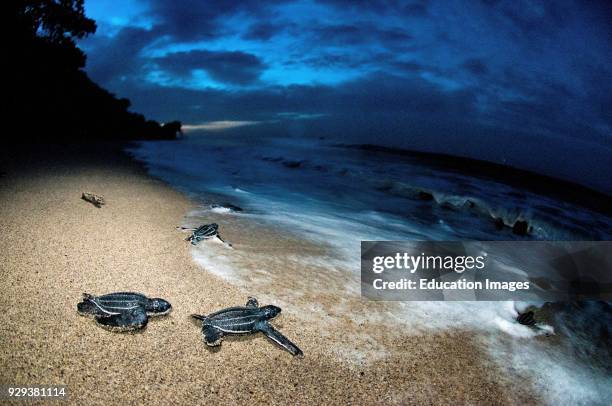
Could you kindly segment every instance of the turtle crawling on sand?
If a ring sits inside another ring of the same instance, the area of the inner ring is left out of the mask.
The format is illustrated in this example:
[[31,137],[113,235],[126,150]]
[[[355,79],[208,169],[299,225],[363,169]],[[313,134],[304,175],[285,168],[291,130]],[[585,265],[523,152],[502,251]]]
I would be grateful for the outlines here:
[[218,232],[219,225],[215,223],[206,224],[194,229],[192,228],[181,228],[185,230],[193,231],[192,235],[191,235],[184,240],[190,241],[192,245],[197,245],[200,241],[205,240],[217,239],[224,244],[231,247],[231,245],[221,238]]
[[268,321],[281,313],[281,308],[271,305],[260,307],[256,298],[250,297],[244,307],[230,307],[208,315],[192,315],[192,317],[202,322],[202,331],[204,342],[210,346],[217,346],[221,344],[224,335],[228,335],[251,334],[260,332],[295,356],[303,356],[303,352],[294,344],[271,325]]
[[90,316],[95,318],[98,325],[112,331],[129,331],[144,328],[147,324],[149,316],[159,316],[168,314],[171,310],[172,306],[168,301],[160,298],[155,298],[149,299],[143,294],[132,292],[118,292],[100,296],[96,296],[85,293],[83,295],[83,299],[77,306],[78,313],[84,316]]

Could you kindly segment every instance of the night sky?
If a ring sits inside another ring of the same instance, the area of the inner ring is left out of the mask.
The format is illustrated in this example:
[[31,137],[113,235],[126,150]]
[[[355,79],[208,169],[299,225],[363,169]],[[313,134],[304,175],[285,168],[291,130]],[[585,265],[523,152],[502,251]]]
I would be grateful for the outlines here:
[[96,82],[133,102],[133,110],[162,121],[180,119],[188,128],[213,129],[235,128],[255,134],[286,133],[296,136],[327,136],[347,142],[364,142],[458,154],[502,162],[578,181],[611,192],[612,152],[612,7],[609,2],[525,1],[385,1],[359,2],[350,0],[310,1],[250,1],[86,0],[87,14],[98,22],[98,32],[79,44],[88,53],[87,71]]

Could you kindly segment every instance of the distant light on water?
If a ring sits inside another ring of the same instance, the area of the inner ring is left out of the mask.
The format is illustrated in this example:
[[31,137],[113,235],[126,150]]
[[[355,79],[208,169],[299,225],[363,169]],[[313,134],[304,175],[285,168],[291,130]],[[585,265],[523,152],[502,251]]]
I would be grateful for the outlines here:
[[196,131],[200,130],[207,131],[218,131],[236,128],[246,126],[256,125],[260,123],[259,121],[238,121],[225,120],[221,121],[213,121],[197,124],[186,124],[182,126],[183,131],[189,132],[190,131]]

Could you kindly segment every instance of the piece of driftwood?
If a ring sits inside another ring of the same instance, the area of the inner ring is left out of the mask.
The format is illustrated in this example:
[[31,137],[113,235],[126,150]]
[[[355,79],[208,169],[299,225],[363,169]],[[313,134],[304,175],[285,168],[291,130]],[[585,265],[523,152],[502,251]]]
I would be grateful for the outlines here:
[[83,192],[82,195],[82,199],[91,203],[96,206],[96,207],[101,208],[101,206],[105,204],[105,200],[102,196],[87,192]]

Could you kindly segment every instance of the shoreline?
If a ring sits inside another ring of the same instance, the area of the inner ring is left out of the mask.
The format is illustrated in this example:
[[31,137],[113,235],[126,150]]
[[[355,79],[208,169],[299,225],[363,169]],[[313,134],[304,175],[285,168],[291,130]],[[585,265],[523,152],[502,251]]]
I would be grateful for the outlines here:
[[[0,191],[3,237],[0,243],[0,273],[5,287],[0,304],[5,311],[0,316],[1,367],[0,384],[67,384],[70,403],[137,402],[170,402],[181,404],[208,401],[227,403],[250,401],[277,403],[440,403],[533,404],[541,402],[527,384],[518,389],[483,352],[474,334],[466,331],[447,331],[398,335],[388,327],[367,324],[368,303],[360,303],[360,321],[336,309],[337,324],[327,332],[289,306],[274,324],[303,350],[306,357],[296,360],[260,335],[226,339],[220,349],[209,349],[203,344],[199,326],[189,320],[190,313],[209,313],[226,306],[241,305],[257,285],[245,283],[238,287],[202,269],[192,260],[191,247],[175,228],[198,203],[164,183],[147,175],[145,168],[121,150],[127,144],[79,145],[19,149],[14,157],[0,162]],[[117,290],[133,290],[168,299],[174,307],[170,316],[151,320],[145,331],[129,334],[112,333],[97,327],[93,321],[77,315],[76,306],[82,292],[101,294]],[[247,237],[241,237],[245,225],[239,219],[228,225],[223,235],[238,247],[261,237],[251,230]],[[375,352],[384,350],[379,359],[361,363],[347,362],[337,349]],[[103,195],[108,204],[99,209],[79,198],[84,190]],[[366,334],[354,342],[345,331],[371,333],[368,328],[378,328],[374,335]],[[334,300],[313,296],[301,300]]]

